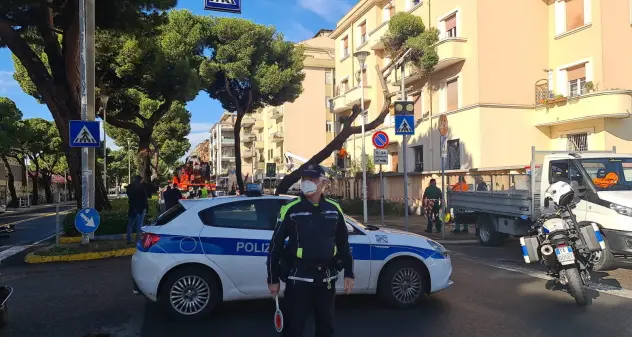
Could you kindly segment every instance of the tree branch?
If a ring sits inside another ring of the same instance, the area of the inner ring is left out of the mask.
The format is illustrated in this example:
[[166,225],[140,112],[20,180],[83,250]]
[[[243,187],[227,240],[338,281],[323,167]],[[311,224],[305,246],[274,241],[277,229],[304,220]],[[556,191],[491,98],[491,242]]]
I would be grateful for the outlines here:
[[53,27],[53,22],[52,9],[47,7],[42,7],[38,12],[38,17],[41,17],[36,26],[42,37],[44,50],[47,56],[53,79],[55,81],[62,83],[66,83],[64,61],[62,51],[57,37],[55,33],[51,28]]
[[153,128],[160,119],[168,112],[172,105],[173,101],[172,97],[168,97],[152,114],[150,118],[147,120],[147,124]]
[[232,99],[238,114],[242,114],[240,106],[239,101],[234,95],[230,86],[230,82],[227,76],[225,75],[224,74],[225,83],[225,87],[228,94],[231,99]]

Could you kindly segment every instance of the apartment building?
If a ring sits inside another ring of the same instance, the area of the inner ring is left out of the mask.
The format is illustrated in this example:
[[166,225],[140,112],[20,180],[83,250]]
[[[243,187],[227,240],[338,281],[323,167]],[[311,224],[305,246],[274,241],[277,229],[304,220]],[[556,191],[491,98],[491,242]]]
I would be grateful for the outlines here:
[[[630,0],[514,0],[509,6],[494,0],[360,0],[338,23],[331,36],[336,42],[336,95],[332,101],[332,111],[339,119],[349,115],[351,107],[359,102],[363,90],[367,109],[364,119],[371,122],[384,102],[374,68],[376,64],[383,67],[390,63],[380,39],[388,29],[388,22],[395,13],[405,11],[422,17],[426,26],[436,27],[440,32],[440,40],[436,45],[439,61],[432,74],[422,74],[412,65],[405,66],[404,79],[408,99],[415,102],[415,136],[409,136],[408,171],[436,171],[440,169],[441,142],[438,127],[439,116],[446,115],[449,126],[444,148],[447,153],[447,170],[524,166],[529,164],[531,146],[544,150],[602,150],[617,146],[618,152],[632,153],[632,109],[632,48],[619,42],[628,40],[632,34]],[[388,171],[402,172],[402,137],[394,134],[394,119],[391,115],[380,128],[390,135]],[[370,154],[373,148],[369,132],[364,140],[359,136],[349,138],[345,147],[352,159],[359,159],[362,140]],[[364,71],[360,72],[358,63],[352,54],[357,51],[370,51]],[[399,91],[401,76],[398,72],[388,80],[391,92]],[[365,87],[359,88],[360,74],[365,80]]]
[[[334,138],[334,127],[335,115],[329,113],[329,100],[334,96],[333,85],[334,80],[335,52],[334,41],[329,37],[331,30],[322,29],[312,38],[298,43],[304,46],[306,55],[304,67],[305,78],[303,82],[303,93],[293,102],[274,107],[266,107],[242,119],[242,131],[241,135],[242,173],[259,180],[265,176],[266,163],[276,163],[277,174],[281,176],[288,173],[288,169],[285,164],[284,154],[288,152],[300,157],[308,159],[319,151]],[[333,162],[333,156],[322,164],[329,167]]]
[[211,169],[212,175],[227,175],[230,173],[234,173],[235,167],[235,149],[234,128],[236,117],[236,113],[224,112],[218,122],[214,124],[210,131],[210,140],[209,147],[211,163]]

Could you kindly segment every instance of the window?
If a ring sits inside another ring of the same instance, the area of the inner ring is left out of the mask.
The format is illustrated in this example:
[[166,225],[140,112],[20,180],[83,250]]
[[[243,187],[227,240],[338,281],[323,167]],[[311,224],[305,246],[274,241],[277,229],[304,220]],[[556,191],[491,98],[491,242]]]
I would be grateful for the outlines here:
[[360,36],[359,41],[359,45],[360,45],[364,44],[367,40],[366,23],[366,21],[359,25],[359,32]]
[[333,72],[331,71],[326,71],[325,76],[325,84],[333,84]]
[[458,36],[457,35],[457,25],[456,13],[455,13],[444,20],[445,26],[445,38],[449,38]]
[[580,27],[585,24],[584,19],[584,0],[565,0],[566,12],[566,30],[569,31]]
[[415,165],[414,172],[422,172],[423,170],[423,145],[421,145],[413,147],[414,153],[414,163]]
[[452,111],[458,109],[459,104],[458,93],[458,78],[451,80],[446,83],[446,94],[447,110],[445,111]]
[[[366,87],[368,82],[367,78],[367,74],[366,69],[363,69],[362,72],[361,79],[363,88],[364,87]],[[355,78],[358,79],[358,77]],[[360,85],[360,83],[357,84]],[[359,71],[358,72],[359,74]]]
[[343,94],[346,93],[349,89],[349,82],[348,78],[345,78],[345,79],[341,81],[341,88],[342,92],[339,94]]
[[276,218],[282,204],[282,200],[276,199],[269,200],[250,200],[226,203],[209,208],[199,212],[199,217],[205,225],[211,226],[233,228],[263,230],[272,230],[276,223]]
[[453,140],[447,140],[447,165],[446,169],[451,170],[457,170],[461,168],[460,161],[460,143],[458,138]]
[[391,171],[394,172],[398,172],[398,152],[392,152],[390,153],[391,159]]
[[269,149],[268,152],[268,160],[272,160],[273,158],[273,149]]
[[396,9],[394,5],[392,4],[391,3],[389,10],[389,18],[392,18],[396,13]]
[[406,10],[410,10],[421,3],[421,0],[407,0],[406,3]]
[[420,93],[417,95],[413,96],[414,106],[414,113],[415,121],[419,120],[421,117],[423,112],[422,111],[422,94]]
[[567,150],[575,152],[588,151],[587,136],[589,135],[586,133],[578,133],[574,134],[568,134],[566,135],[567,139]]
[[342,58],[345,58],[349,56],[349,48],[348,41],[349,43],[348,36],[347,36],[343,38],[342,43]]
[[585,88],[586,80],[586,64],[582,64],[577,66],[573,67],[567,69],[568,86],[569,97],[579,96],[586,93],[586,86]]
[[326,108],[330,108],[332,104],[331,100],[330,102],[331,98],[332,97],[327,96],[325,98]]
[[167,224],[176,218],[186,210],[180,203],[177,203],[177,204],[165,212],[160,215],[153,224],[150,225],[154,226],[161,226]]
[[333,122],[331,121],[327,121],[326,124],[326,132],[329,133],[333,132]]

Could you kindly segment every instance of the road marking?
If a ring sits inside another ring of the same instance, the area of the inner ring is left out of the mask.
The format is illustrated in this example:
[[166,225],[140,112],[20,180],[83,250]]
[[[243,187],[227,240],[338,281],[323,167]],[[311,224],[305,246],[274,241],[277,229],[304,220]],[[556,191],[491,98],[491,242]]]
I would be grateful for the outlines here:
[[[51,235],[45,238],[28,245],[22,245],[12,246],[5,250],[0,252],[0,264],[4,260],[12,256],[32,247],[37,245],[54,237],[58,234],[60,234],[63,232],[59,232],[59,233]],[[55,211],[54,213],[49,213],[39,216],[27,219],[5,224],[3,225],[9,225],[21,223],[45,217],[56,215]],[[70,212],[69,210],[65,211],[59,212],[60,215]]]
[[[452,253],[451,255],[463,260],[489,266],[491,267],[505,270],[520,273],[532,277],[548,281],[553,279],[544,272],[523,267],[514,264],[501,262],[502,261],[492,261],[467,255],[462,253]],[[629,299],[632,299],[632,290],[617,287],[601,283],[596,283],[591,281],[587,287],[587,288],[598,292]]]

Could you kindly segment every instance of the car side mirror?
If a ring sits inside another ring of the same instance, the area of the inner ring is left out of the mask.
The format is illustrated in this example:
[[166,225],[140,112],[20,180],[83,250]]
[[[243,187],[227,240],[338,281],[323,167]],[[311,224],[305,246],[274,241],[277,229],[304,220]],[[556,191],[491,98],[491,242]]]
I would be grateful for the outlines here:
[[577,193],[579,193],[579,183],[576,181],[572,180],[570,183],[572,189]]

